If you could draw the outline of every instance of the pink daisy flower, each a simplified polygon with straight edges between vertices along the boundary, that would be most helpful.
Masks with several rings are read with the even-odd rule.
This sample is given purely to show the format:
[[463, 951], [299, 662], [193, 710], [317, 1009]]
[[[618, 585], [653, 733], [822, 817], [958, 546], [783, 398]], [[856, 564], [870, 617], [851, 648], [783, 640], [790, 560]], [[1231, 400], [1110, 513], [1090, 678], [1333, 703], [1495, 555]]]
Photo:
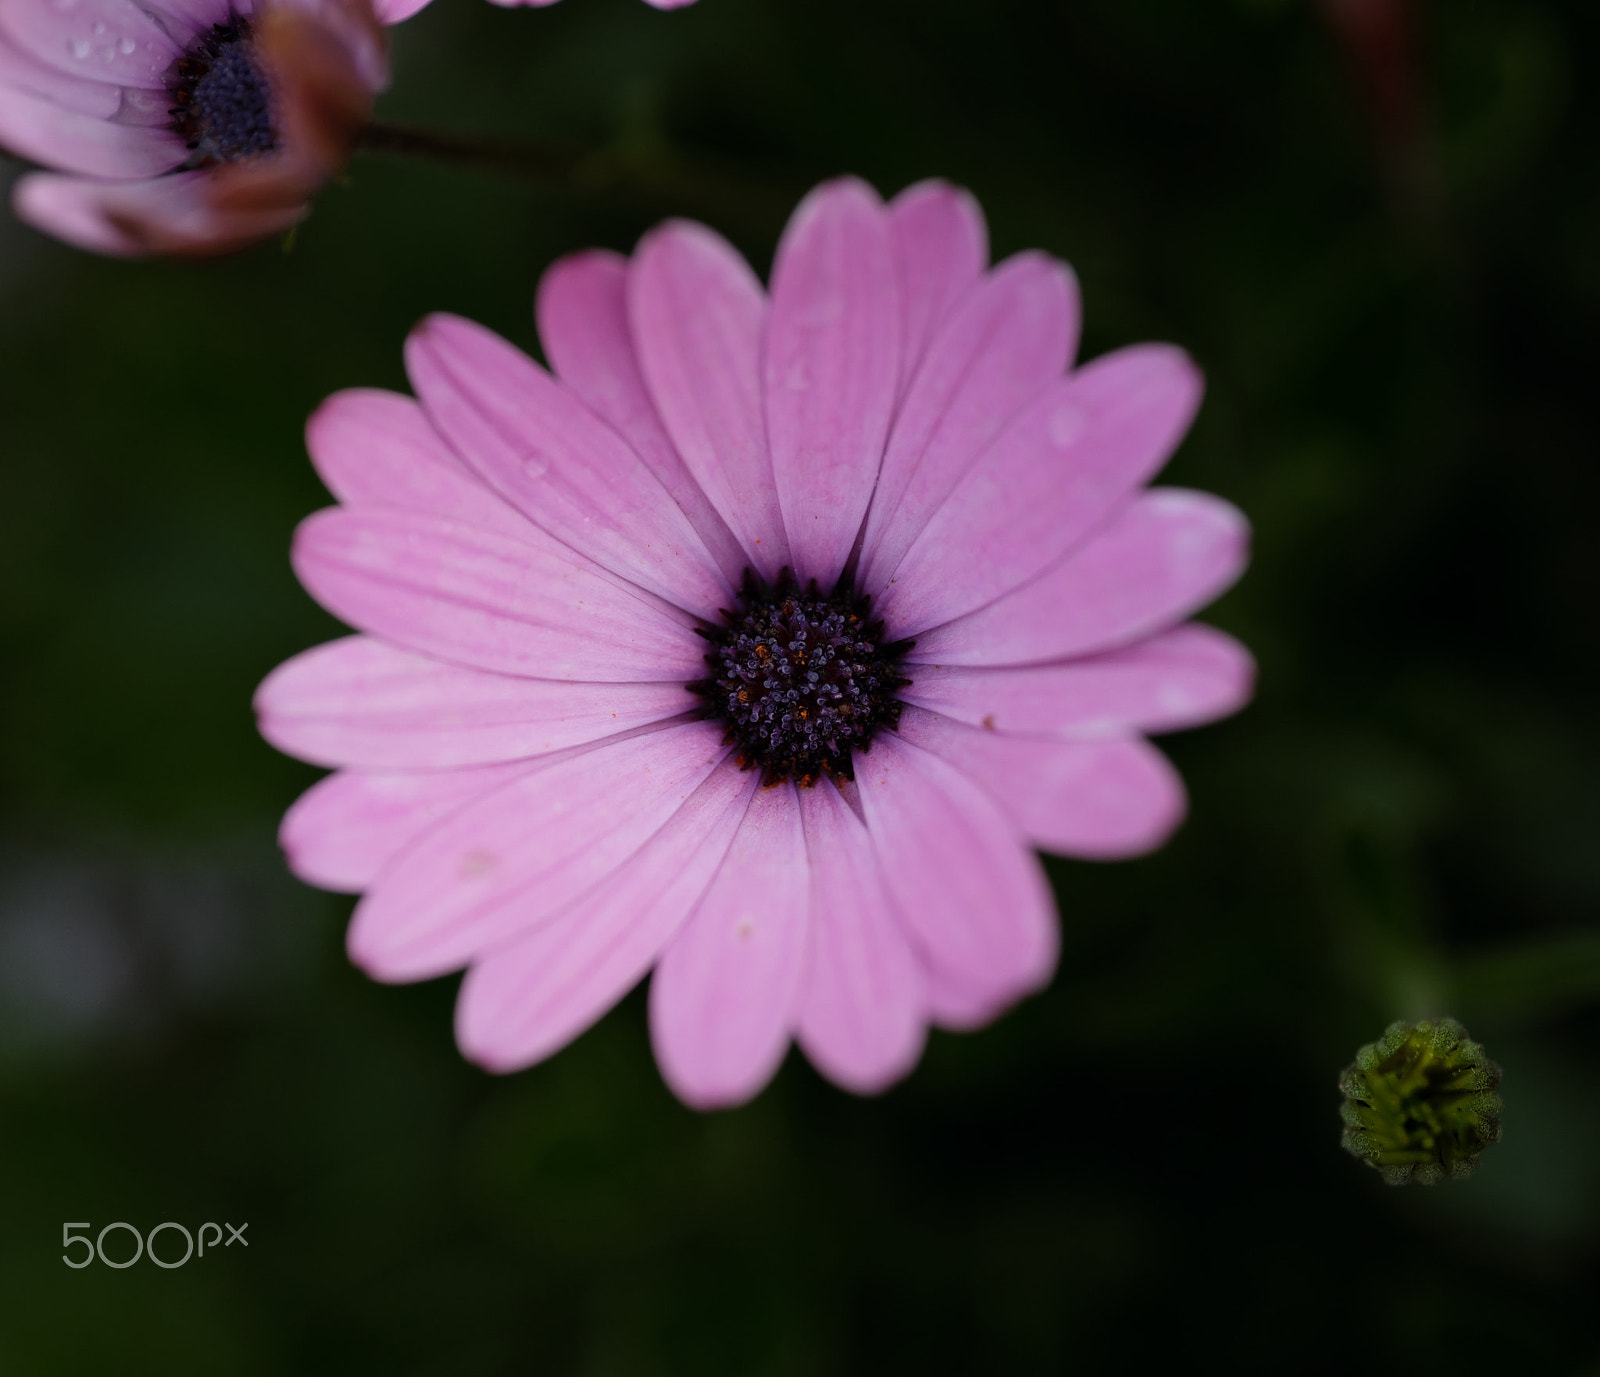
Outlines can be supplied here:
[[1179, 349], [1144, 344], [1072, 368], [1080, 311], [1071, 271], [1037, 252], [988, 267], [984, 222], [971, 198], [942, 184], [917, 185], [886, 206], [858, 180], [813, 191], [781, 237], [769, 296], [733, 248], [702, 225], [670, 222], [647, 235], [631, 259], [596, 251], [558, 262], [540, 285], [537, 320], [554, 375], [481, 326], [445, 315], [425, 320], [406, 348], [416, 399], [371, 390], [336, 394], [311, 419], [308, 446], [340, 506], [308, 518], [293, 547], [296, 573], [320, 603], [364, 633], [313, 649], [275, 670], [257, 695], [262, 732], [283, 751], [337, 769], [290, 809], [281, 836], [293, 870], [316, 885], [363, 892], [348, 935], [352, 958], [378, 979], [410, 982], [466, 967], [456, 1031], [466, 1056], [502, 1072], [546, 1058], [596, 1020], [651, 969], [650, 1022], [659, 1064], [673, 1090], [695, 1107], [742, 1102], [771, 1078], [792, 1038], [834, 1082], [863, 1093], [884, 1088], [917, 1062], [928, 1024], [975, 1027], [1050, 979], [1058, 951], [1054, 901], [1033, 847], [1085, 858], [1127, 857], [1159, 845], [1184, 811], [1181, 781], [1144, 736], [1232, 713], [1250, 693], [1251, 660], [1232, 639], [1182, 620], [1237, 577], [1245, 557], [1246, 525], [1230, 505], [1194, 491], [1142, 489], [1185, 434], [1201, 395], [1200, 375]]
[[0, 0], [0, 143], [18, 155], [57, 170], [23, 176], [12, 191], [18, 217], [76, 246], [113, 255], [221, 253], [283, 231], [306, 216], [311, 196], [343, 166], [386, 78], [386, 41], [368, 0]]

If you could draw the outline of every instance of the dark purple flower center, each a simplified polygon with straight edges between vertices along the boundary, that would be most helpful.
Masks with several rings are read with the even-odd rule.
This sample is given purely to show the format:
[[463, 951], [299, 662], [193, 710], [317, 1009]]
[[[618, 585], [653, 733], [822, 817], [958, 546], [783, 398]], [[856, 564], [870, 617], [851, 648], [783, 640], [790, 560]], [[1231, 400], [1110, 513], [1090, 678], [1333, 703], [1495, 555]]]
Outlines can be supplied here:
[[237, 17], [215, 26], [195, 43], [172, 69], [168, 88], [173, 101], [173, 128], [194, 154], [187, 166], [200, 167], [241, 161], [274, 152], [280, 145], [275, 125], [273, 92], [252, 38], [248, 19]]
[[896, 694], [911, 682], [903, 672], [903, 658], [914, 642], [883, 643], [883, 622], [870, 618], [870, 599], [856, 596], [846, 580], [827, 597], [819, 593], [815, 580], [803, 591], [787, 569], [772, 588], [747, 570], [736, 608], [722, 611], [723, 626], [701, 630], [712, 647], [706, 656], [710, 676], [689, 686], [707, 701], [708, 715], [727, 724], [726, 742], [736, 745], [740, 768], [761, 770], [764, 785], [790, 780], [808, 788], [824, 773], [840, 781], [853, 778], [853, 751], [867, 751], [876, 732], [897, 725], [902, 706]]

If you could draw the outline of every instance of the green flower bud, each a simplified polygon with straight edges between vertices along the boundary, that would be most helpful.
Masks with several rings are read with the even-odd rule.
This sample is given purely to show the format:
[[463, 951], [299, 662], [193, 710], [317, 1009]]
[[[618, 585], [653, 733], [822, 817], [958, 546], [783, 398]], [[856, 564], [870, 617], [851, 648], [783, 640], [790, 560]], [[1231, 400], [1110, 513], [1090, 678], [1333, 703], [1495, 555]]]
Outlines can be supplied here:
[[1471, 1175], [1483, 1149], [1499, 1140], [1502, 1099], [1495, 1092], [1502, 1074], [1455, 1019], [1446, 1018], [1416, 1023], [1394, 1022], [1377, 1042], [1363, 1046], [1341, 1076], [1343, 1132], [1342, 1147], [1380, 1172], [1386, 1183], [1432, 1185], [1444, 1179], [1464, 1179]]

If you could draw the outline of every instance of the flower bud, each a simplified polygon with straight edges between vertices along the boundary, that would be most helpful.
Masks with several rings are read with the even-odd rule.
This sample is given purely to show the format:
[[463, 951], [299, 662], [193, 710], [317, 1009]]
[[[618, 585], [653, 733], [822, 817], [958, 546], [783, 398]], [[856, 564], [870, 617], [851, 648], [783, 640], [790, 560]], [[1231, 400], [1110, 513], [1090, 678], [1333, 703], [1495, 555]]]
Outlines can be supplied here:
[[1433, 1184], [1447, 1178], [1464, 1179], [1471, 1175], [1484, 1148], [1499, 1140], [1502, 1099], [1495, 1092], [1502, 1074], [1454, 1018], [1414, 1023], [1395, 1022], [1378, 1041], [1359, 1048], [1354, 1063], [1341, 1073], [1343, 1148], [1380, 1172], [1388, 1185]]

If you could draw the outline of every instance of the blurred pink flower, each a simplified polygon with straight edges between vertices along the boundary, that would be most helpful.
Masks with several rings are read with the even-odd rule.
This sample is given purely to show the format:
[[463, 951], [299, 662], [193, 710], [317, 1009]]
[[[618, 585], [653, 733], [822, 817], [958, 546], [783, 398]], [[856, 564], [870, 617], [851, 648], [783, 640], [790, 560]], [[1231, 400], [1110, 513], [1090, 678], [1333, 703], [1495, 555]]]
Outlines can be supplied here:
[[1090, 859], [1130, 856], [1160, 845], [1184, 812], [1182, 783], [1142, 733], [1189, 727], [1235, 711], [1250, 694], [1252, 662], [1232, 639], [1182, 620], [1234, 580], [1245, 562], [1246, 524], [1229, 504], [1193, 491], [1142, 489], [1186, 433], [1202, 392], [1198, 371], [1176, 347], [1141, 345], [1071, 368], [1080, 323], [1076, 282], [1064, 264], [1030, 251], [988, 269], [985, 226], [972, 199], [942, 184], [920, 184], [886, 206], [858, 180], [823, 185], [797, 209], [779, 245], [770, 296], [733, 248], [702, 225], [670, 222], [647, 235], [631, 260], [596, 251], [558, 262], [540, 285], [537, 322], [554, 377], [487, 329], [455, 317], [426, 319], [407, 344], [417, 400], [373, 390], [338, 393], [310, 421], [310, 453], [341, 506], [309, 517], [294, 542], [296, 573], [322, 605], [363, 631], [283, 664], [258, 692], [262, 732], [283, 751], [337, 769], [287, 814], [281, 838], [296, 874], [324, 887], [365, 892], [348, 933], [352, 959], [381, 980], [412, 981], [470, 966], [457, 1007], [464, 1053], [495, 1071], [538, 1062], [578, 1035], [654, 966], [649, 1010], [657, 1058], [672, 1089], [696, 1107], [739, 1103], [770, 1079], [792, 1036], [827, 1077], [860, 1093], [880, 1090], [916, 1063], [928, 1023], [971, 1028], [1049, 980], [1057, 957], [1055, 905], [1032, 846]]
[[58, 170], [21, 177], [12, 194], [20, 218], [79, 247], [113, 255], [222, 253], [279, 232], [305, 218], [310, 197], [343, 166], [386, 76], [386, 39], [366, 0], [63, 0], [0, 0], [0, 143], [23, 157]]

